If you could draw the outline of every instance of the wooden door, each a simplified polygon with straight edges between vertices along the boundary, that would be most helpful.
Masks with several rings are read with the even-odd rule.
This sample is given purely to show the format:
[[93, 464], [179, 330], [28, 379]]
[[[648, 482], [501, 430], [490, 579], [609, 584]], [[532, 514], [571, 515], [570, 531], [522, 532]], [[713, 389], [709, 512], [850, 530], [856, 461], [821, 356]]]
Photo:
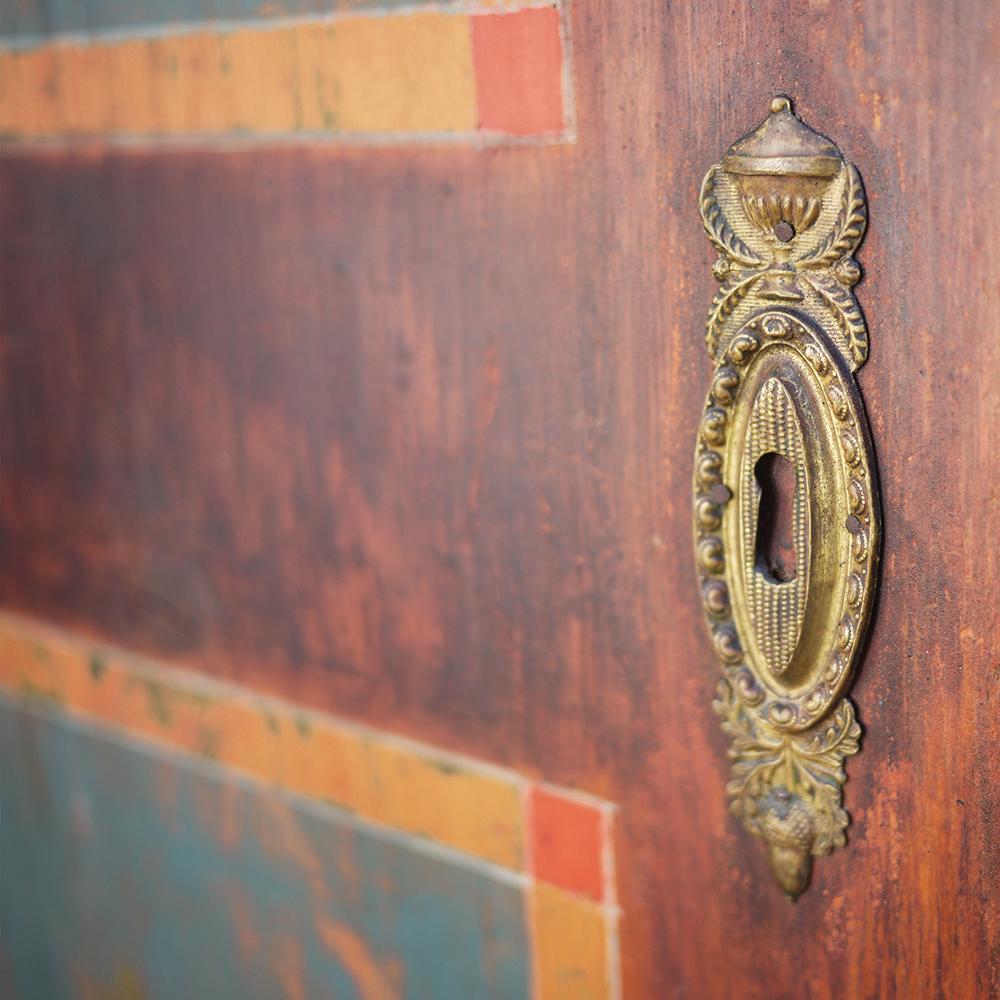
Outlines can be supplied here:
[[[279, 5], [90, 3], [76, 7], [17, 2], [5, 13], [0, 71], [3, 365], [3, 994], [12, 997], [949, 997], [1000, 993], [998, 418], [998, 10], [992, 2], [611, 2]], [[881, 584], [871, 634], [851, 693], [865, 734], [845, 785], [849, 844], [816, 866], [811, 887], [793, 904], [774, 886], [763, 849], [726, 811], [727, 745], [711, 707], [718, 669], [702, 620], [690, 536], [691, 455], [711, 368], [702, 337], [715, 282], [696, 204], [704, 170], [762, 117], [778, 92], [861, 169], [871, 211], [858, 290], [872, 345], [860, 378], [880, 469], [884, 531]]]

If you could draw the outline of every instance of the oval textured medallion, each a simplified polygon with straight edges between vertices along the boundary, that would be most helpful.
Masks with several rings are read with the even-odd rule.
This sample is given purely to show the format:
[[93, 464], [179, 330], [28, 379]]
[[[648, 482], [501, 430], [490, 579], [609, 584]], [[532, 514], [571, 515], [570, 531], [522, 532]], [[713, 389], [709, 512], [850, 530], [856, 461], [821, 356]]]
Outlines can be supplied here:
[[[725, 623], [706, 605], [717, 638], [729, 626], [740, 649], [739, 667], [749, 670], [764, 693], [760, 709], [778, 728], [797, 732], [814, 724], [831, 706], [847, 682], [870, 602], [874, 533], [871, 464], [856, 388], [820, 329], [786, 311], [768, 310], [755, 316], [741, 327], [735, 337], [755, 340], [757, 347], [741, 363], [738, 380], [723, 403], [713, 389], [707, 400], [703, 424], [711, 433], [703, 435], [696, 464], [706, 462], [733, 498], [721, 505], [696, 481], [696, 528], [713, 558], [702, 584], [704, 594], [710, 575], [723, 577], [732, 611]], [[794, 558], [779, 577], [758, 557], [762, 497], [757, 470], [769, 456], [776, 456], [789, 465], [795, 479], [790, 530]], [[856, 443], [845, 447], [845, 431]]]

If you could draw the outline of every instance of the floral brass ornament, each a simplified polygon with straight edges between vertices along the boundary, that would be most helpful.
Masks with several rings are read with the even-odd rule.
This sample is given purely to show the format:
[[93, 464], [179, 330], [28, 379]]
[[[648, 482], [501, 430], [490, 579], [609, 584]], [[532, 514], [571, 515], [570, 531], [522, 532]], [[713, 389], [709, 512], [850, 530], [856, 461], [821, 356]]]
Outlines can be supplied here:
[[[860, 175], [831, 142], [799, 121], [786, 97], [776, 97], [766, 120], [709, 170], [701, 187], [700, 208], [707, 235], [720, 254], [712, 271], [721, 284], [707, 315], [707, 346], [716, 366], [700, 426], [694, 471], [694, 530], [702, 601], [714, 647], [724, 672], [714, 705], [732, 742], [731, 806], [749, 832], [766, 840], [772, 872], [786, 893], [795, 898], [808, 886], [813, 859], [844, 845], [849, 817], [842, 804], [845, 759], [859, 750], [860, 728], [845, 690], [860, 651], [875, 592], [879, 535], [877, 484], [868, 427], [854, 373], [867, 359], [867, 326], [851, 290], [861, 273], [852, 256], [866, 231], [866, 203]], [[789, 557], [781, 567], [761, 555], [762, 489], [757, 476], [764, 460], [784, 463], [794, 495], [785, 508]]]

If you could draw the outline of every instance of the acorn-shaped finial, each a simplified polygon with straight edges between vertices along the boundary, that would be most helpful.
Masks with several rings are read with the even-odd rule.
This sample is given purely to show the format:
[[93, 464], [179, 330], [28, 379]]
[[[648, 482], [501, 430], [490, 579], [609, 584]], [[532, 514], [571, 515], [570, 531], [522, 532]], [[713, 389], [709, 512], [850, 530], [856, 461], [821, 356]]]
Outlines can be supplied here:
[[811, 811], [803, 800], [782, 786], [772, 790], [760, 800], [761, 817], [760, 824], [763, 835], [768, 842], [770, 863], [773, 873], [785, 892], [794, 899], [804, 891], [808, 884], [811, 871], [811, 850], [815, 837], [814, 821]]

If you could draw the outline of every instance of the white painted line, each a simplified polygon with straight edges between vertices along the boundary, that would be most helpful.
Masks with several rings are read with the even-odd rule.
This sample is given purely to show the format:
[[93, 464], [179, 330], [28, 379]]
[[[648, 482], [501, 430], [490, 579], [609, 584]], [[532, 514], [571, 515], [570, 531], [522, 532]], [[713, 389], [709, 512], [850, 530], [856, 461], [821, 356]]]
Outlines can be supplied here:
[[618, 928], [621, 912], [617, 904], [617, 892], [614, 853], [614, 811], [607, 810], [602, 813], [602, 854], [603, 900], [605, 907], [605, 942], [609, 992], [610, 1000], [621, 1000], [621, 969], [620, 946]]
[[562, 81], [563, 113], [564, 128], [569, 143], [575, 143], [577, 139], [576, 103], [573, 81], [571, 10], [570, 0], [566, 0], [560, 4], [559, 19], [559, 27], [562, 52], [562, 65], [561, 69]]
[[576, 129], [558, 132], [523, 135], [484, 130], [460, 132], [399, 132], [379, 133], [316, 131], [242, 133], [204, 133], [192, 132], [175, 134], [101, 133], [81, 133], [76, 135], [36, 136], [0, 135], [0, 149], [5, 153], [31, 155], [39, 151], [146, 152], [242, 152], [291, 146], [305, 146], [318, 150], [330, 150], [358, 148], [445, 147], [461, 146], [480, 150], [502, 147], [546, 147], [576, 144]]

